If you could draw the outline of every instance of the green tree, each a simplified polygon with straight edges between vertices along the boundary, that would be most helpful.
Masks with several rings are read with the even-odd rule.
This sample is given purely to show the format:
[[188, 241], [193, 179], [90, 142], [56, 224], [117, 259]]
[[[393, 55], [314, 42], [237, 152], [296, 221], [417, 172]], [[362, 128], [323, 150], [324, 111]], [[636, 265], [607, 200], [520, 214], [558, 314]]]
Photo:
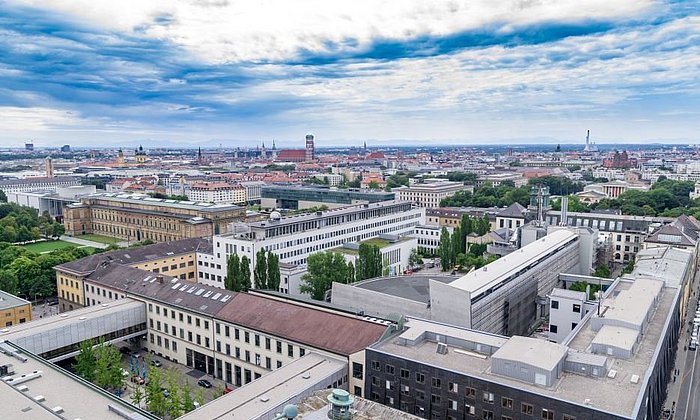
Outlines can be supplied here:
[[241, 259], [239, 276], [237, 288], [237, 291], [241, 291], [246, 292], [250, 289], [251, 285], [250, 260], [244, 255]]
[[0, 269], [0, 289], [8, 293], [15, 295], [18, 293], [18, 280], [15, 272], [11, 270]]
[[343, 282], [347, 281], [348, 275], [348, 268], [343, 255], [337, 252], [327, 251], [325, 252], [318, 252], [310, 255], [307, 260], [307, 273], [303, 275], [301, 279], [300, 292], [308, 294], [315, 300], [323, 300], [327, 291], [331, 289], [333, 281], [339, 281]]
[[175, 419], [179, 417], [183, 414], [183, 396], [178, 381], [179, 374], [173, 369], [169, 369], [166, 373], [166, 377], [167, 389], [169, 393], [167, 409], [170, 418]]
[[418, 266], [422, 264], [422, 259], [419, 255], [416, 248], [412, 248], [410, 252], [408, 260], [409, 265], [413, 267]]
[[280, 285], [281, 279], [279, 263], [279, 257], [275, 253], [270, 251], [267, 255], [267, 288], [270, 290], [278, 291]]
[[451, 261], [451, 254], [452, 244], [449, 231], [443, 226], [441, 230], [441, 234], [440, 239], [438, 250], [438, 254], [441, 260], [441, 265], [442, 271], [447, 271], [452, 268]]
[[103, 339], [94, 349], [96, 363], [95, 368], [95, 374], [94, 383], [99, 386], [105, 389], [121, 389], [123, 386], [124, 378], [122, 374], [120, 362], [121, 358], [119, 351], [110, 344], [105, 344]]
[[358, 280], [362, 280], [381, 276], [383, 272], [383, 263], [379, 247], [375, 245], [367, 243], [361, 243], [358, 252], [358, 257], [356, 261], [356, 269], [358, 277]]
[[7, 197], [3, 190], [0, 190], [0, 202], [7, 202]]
[[80, 352], [75, 357], [76, 362], [73, 366], [76, 374], [88, 381], [92, 382], [95, 380], [96, 366], [97, 368], [96, 357], [93, 347], [92, 340], [86, 340], [80, 343]]
[[611, 272], [608, 266], [606, 265], [598, 265], [595, 270], [593, 274], [593, 276], [597, 277], [606, 278], [610, 278], [611, 274]]
[[268, 283], [267, 260], [266, 253], [264, 249], [260, 249], [256, 254], [256, 261], [253, 274], [254, 280], [254, 287], [257, 289], [261, 289], [263, 290], [268, 289]]
[[456, 261], [457, 254], [465, 252], [465, 247], [461, 241], [461, 235], [459, 227], [456, 227], [453, 232], [451, 236], [451, 240], [450, 261], [452, 266], [454, 266]]
[[145, 389], [147, 410], [161, 417], [166, 413], [168, 404], [166, 399], [161, 389], [163, 382], [161, 374], [159, 370], [153, 366], [149, 366], [147, 375], [148, 379]]
[[355, 267], [352, 261], [350, 261], [349, 260], [347, 269], [348, 269], [347, 275], [347, 279], [345, 283], [348, 284], [353, 283], [356, 279], [356, 272]]
[[195, 409], [194, 400], [192, 396], [192, 390], [188, 382], [183, 386], [182, 393], [182, 407], [184, 412], [187, 413]]
[[146, 397], [144, 391], [141, 386], [131, 381], [129, 384], [130, 395], [130, 399], [131, 403], [141, 409], [141, 405], [145, 398]]
[[227, 265], [227, 274], [225, 278], [224, 283], [225, 289], [233, 291], [241, 291], [236, 289], [240, 275], [240, 259], [237, 254], [233, 254], [228, 258]]
[[368, 188], [372, 190], [376, 190], [380, 189], [380, 187], [377, 181], [372, 181], [368, 183]]

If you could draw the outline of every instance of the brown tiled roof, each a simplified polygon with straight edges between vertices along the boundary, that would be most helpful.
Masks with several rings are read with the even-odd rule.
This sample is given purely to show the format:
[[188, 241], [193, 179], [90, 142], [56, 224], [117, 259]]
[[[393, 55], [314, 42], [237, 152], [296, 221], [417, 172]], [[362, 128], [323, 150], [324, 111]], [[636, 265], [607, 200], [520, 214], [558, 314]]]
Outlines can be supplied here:
[[388, 327], [383, 325], [364, 320], [293, 304], [269, 298], [242, 293], [235, 294], [233, 299], [216, 314], [216, 318], [259, 331], [284, 338], [319, 349], [346, 356], [361, 350], [378, 341]]

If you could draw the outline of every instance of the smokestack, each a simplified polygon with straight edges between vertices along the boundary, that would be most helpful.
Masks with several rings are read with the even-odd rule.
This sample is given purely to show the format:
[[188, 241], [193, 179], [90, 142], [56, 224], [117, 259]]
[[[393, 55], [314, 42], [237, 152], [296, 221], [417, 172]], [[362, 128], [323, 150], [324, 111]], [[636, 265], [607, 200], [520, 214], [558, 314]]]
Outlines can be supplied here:
[[587, 130], [586, 143], [587, 147], [589, 145], [590, 131], [591, 130]]

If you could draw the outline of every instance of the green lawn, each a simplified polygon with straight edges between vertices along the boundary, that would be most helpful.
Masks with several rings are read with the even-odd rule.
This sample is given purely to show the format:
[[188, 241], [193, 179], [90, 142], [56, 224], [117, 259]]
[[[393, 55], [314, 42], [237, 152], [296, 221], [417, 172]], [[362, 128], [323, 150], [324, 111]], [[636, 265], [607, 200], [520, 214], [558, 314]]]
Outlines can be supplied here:
[[105, 244], [114, 244], [122, 240], [117, 238], [107, 236], [92, 234], [86, 234], [82, 235], [74, 236], [77, 238]]
[[362, 242], [362, 243], [376, 246], [381, 249], [391, 244], [391, 242], [385, 239], [377, 238], [372, 238], [374, 239], [369, 239]]
[[61, 249], [71, 246], [75, 246], [75, 245], [65, 241], [57, 240], [55, 241], [47, 241], [24, 245], [23, 247], [31, 251], [39, 253]]

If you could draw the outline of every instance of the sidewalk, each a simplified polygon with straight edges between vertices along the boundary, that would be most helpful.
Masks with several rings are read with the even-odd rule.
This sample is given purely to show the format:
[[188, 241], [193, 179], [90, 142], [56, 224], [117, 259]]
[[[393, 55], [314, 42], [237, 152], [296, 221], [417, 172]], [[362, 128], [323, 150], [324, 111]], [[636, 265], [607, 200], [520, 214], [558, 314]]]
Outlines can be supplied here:
[[78, 245], [83, 246], [87, 246], [102, 249], [107, 248], [108, 245], [103, 243], [91, 241], [83, 239], [76, 238], [71, 236], [63, 235], [58, 239]]

